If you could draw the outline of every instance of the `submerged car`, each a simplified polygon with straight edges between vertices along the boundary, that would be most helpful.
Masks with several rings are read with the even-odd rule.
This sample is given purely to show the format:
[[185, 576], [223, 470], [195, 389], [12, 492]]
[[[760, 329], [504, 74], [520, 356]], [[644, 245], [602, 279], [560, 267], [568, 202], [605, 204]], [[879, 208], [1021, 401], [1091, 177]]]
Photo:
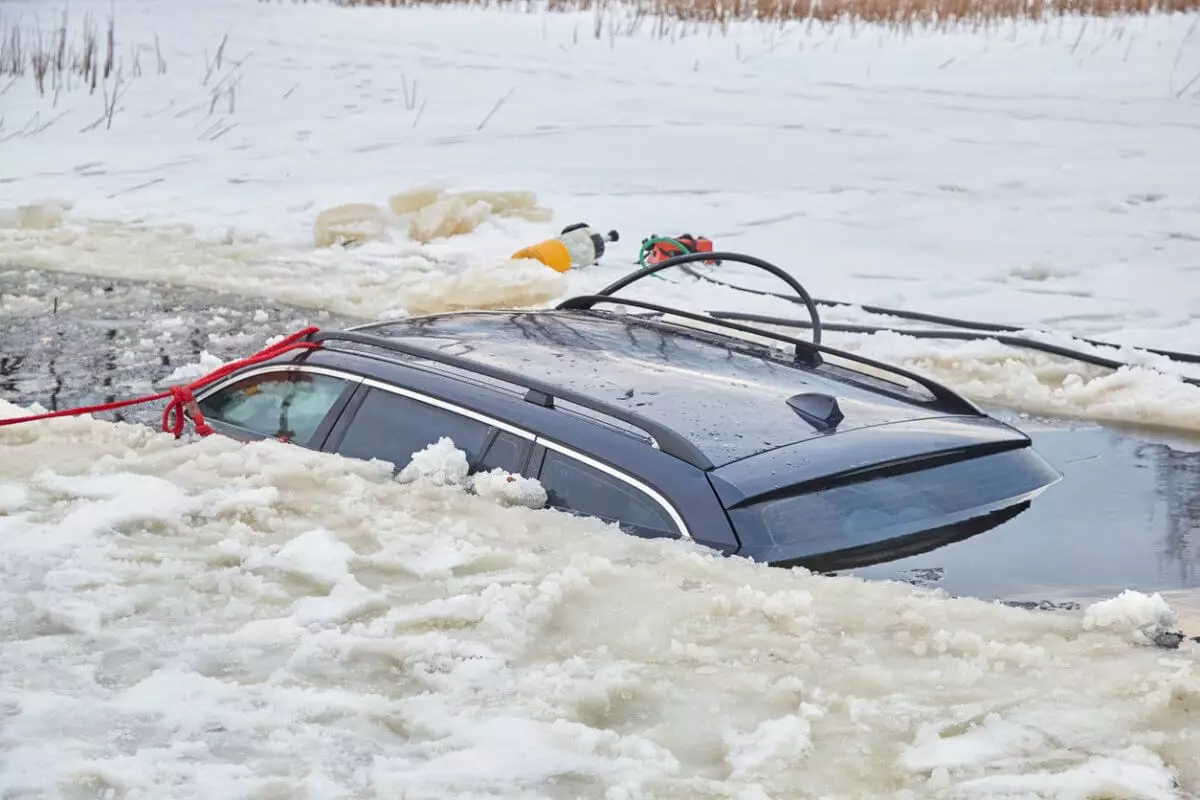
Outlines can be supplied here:
[[803, 288], [776, 267], [736, 253], [701, 255], [765, 267], [802, 293], [813, 320], [813, 340], [615, 295], [615, 291], [656, 272], [693, 259], [683, 255], [637, 271], [596, 294], [572, 298], [553, 309], [446, 313], [311, 334], [317, 349], [294, 351], [237, 371], [197, 395], [198, 405], [215, 432], [240, 439], [279, 438], [312, 449], [405, 466], [413, 454], [446, 435], [466, 453], [472, 471], [504, 470], [540, 480], [553, 507], [611, 521], [635, 536], [688, 538], [715, 550], [777, 565], [832, 571], [927, 549], [992, 528], [1018, 513], [1061, 475], [1033, 450], [1027, 435], [983, 413], [963, 397], [925, 377], [819, 344], [819, 316]]

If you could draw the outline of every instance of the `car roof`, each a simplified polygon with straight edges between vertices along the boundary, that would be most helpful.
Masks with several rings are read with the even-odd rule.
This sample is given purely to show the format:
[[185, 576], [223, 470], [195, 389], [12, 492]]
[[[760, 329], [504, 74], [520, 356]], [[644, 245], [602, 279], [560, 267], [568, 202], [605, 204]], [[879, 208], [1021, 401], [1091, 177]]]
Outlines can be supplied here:
[[[790, 407], [788, 399], [805, 392], [835, 396], [844, 417], [837, 431], [946, 415], [923, 404], [835, 378], [833, 371], [770, 356], [760, 345], [628, 314], [546, 310], [542, 311], [472, 311], [369, 324], [354, 329], [386, 340], [418, 344], [479, 365], [496, 367], [604, 401], [671, 428], [693, 444], [716, 466], [824, 434]], [[859, 378], [865, 385], [871, 378], [860, 374]]]

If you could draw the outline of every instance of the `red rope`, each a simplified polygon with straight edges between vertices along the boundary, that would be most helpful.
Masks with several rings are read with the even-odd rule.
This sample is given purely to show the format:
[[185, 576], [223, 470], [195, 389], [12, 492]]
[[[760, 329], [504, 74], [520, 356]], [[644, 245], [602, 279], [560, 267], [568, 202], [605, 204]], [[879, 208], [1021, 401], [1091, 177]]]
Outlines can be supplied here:
[[181, 437], [185, 426], [185, 410], [190, 414], [194, 428], [199, 435], [207, 436], [214, 432], [203, 417], [194, 396], [194, 392], [244, 367], [269, 360], [289, 351], [299, 349], [317, 349], [321, 344], [300, 340], [320, 330], [314, 325], [297, 332], [247, 358], [225, 364], [216, 370], [184, 386], [174, 386], [163, 392], [143, 397], [16, 418], [0, 419], [0, 427], [60, 417], [83, 415], [171, 398], [162, 414], [162, 431], [172, 433], [177, 439]]

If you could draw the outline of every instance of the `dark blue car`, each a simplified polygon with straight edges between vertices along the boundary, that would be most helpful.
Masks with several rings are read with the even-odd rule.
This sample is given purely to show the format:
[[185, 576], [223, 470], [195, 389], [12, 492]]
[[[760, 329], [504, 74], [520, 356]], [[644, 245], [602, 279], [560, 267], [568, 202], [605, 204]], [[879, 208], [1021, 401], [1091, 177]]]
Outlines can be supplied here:
[[[672, 259], [596, 294], [568, 300], [556, 309], [449, 313], [314, 334], [321, 348], [288, 353], [270, 362], [248, 367], [198, 395], [199, 406], [215, 431], [241, 439], [272, 437], [349, 457], [385, 459], [402, 468], [415, 452], [447, 435], [466, 453], [473, 471], [504, 470], [539, 479], [554, 507], [614, 521], [631, 534], [649, 537], [684, 537], [720, 551], [774, 564], [834, 570], [923, 550], [993, 527], [1024, 509], [1033, 497], [1062, 476], [1033, 450], [1028, 436], [982, 413], [949, 389], [909, 372], [789, 336], [636, 300], [612, 298], [614, 290], [681, 260]], [[600, 310], [619, 301], [625, 309]]]

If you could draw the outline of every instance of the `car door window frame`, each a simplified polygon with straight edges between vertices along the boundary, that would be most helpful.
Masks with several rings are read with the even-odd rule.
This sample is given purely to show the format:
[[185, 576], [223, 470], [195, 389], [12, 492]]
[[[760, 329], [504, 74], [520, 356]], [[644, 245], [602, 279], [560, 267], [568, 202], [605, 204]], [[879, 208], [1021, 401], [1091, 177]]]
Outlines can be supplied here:
[[[676, 531], [660, 531], [665, 535], [688, 539], [693, 539], [690, 531], [677, 509], [660, 493], [649, 485], [603, 462], [583, 454], [569, 447], [538, 436], [536, 440], [537, 447], [528, 462], [530, 474], [540, 480], [545, 459], [546, 452], [550, 451], [591, 468], [638, 491], [661, 508], [676, 527]], [[612, 520], [620, 524], [626, 524], [619, 520]]]
[[[525, 475], [536, 478], [540, 477], [545, 451], [550, 450], [581, 463], [631, 487], [647, 496], [665, 512], [677, 529], [669, 534], [691, 540], [692, 534], [675, 506], [650, 485], [618, 469], [567, 446], [540, 436], [523, 428], [462, 406], [421, 392], [341, 370], [301, 364], [284, 364], [267, 366], [242, 372], [198, 395], [200, 400], [236, 382], [253, 375], [276, 371], [312, 372], [346, 380], [351, 384], [335, 403], [314, 434], [314, 440], [309, 447], [327, 452], [335, 452], [368, 392], [372, 388], [396, 394], [488, 425], [528, 441], [530, 446], [525, 459]], [[489, 435], [481, 452], [481, 457], [487, 453], [497, 437]]]
[[[314, 450], [321, 450], [331, 431], [344, 414], [349, 403], [358, 391], [362, 377], [341, 371], [301, 364], [273, 364], [236, 373], [226, 380], [205, 388], [195, 396], [197, 404], [220, 392], [227, 390], [248, 378], [279, 373], [286, 375], [300, 373], [312, 373], [341, 380], [347, 383], [314, 431], [311, 441], [307, 443], [288, 442]], [[246, 438], [257, 440], [278, 438], [271, 435], [249, 429], [215, 418], [204, 418], [216, 430], [225, 429], [232, 438]]]
[[493, 425], [486, 441], [480, 453], [479, 462], [479, 471], [484, 471], [483, 463], [491, 453], [493, 448], [502, 436], [512, 436], [521, 442], [519, 459], [520, 463], [514, 473], [526, 476], [530, 476], [530, 457], [535, 448], [534, 444], [536, 437], [519, 435], [509, 431], [501, 429]]
[[336, 436], [330, 438], [326, 451], [354, 459], [377, 459], [391, 463], [396, 473], [402, 471], [418, 453], [433, 445], [443, 437], [451, 440], [456, 448], [464, 452], [471, 472], [476, 471], [479, 461], [497, 429], [488, 422], [419, 398], [414, 398], [389, 386], [374, 386], [365, 381], [360, 391], [362, 396], [346, 414]]
[[[536, 438], [535, 434], [506, 422], [441, 399], [413, 390], [366, 377], [359, 377], [360, 389], [358, 393], [346, 407], [341, 417], [327, 439], [323, 448], [325, 451], [336, 452], [370, 389], [380, 390], [431, 406], [448, 413], [456, 414], [527, 440], [532, 444]], [[485, 454], [495, 438], [489, 434], [480, 452]]]

